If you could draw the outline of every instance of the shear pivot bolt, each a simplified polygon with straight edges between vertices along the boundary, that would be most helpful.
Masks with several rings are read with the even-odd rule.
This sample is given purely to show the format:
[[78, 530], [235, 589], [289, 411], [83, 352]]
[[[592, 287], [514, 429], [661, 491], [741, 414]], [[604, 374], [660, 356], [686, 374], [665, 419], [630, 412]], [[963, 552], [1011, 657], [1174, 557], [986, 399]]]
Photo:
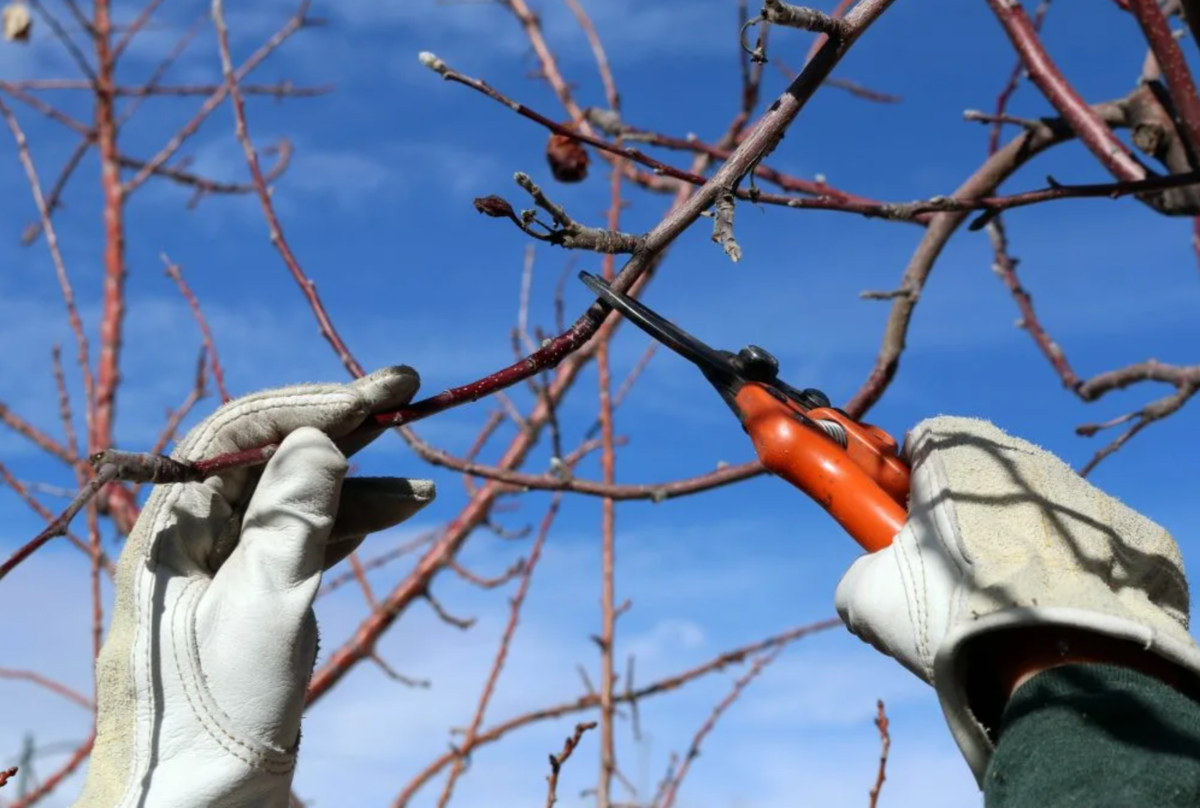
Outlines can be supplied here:
[[807, 396], [814, 402], [816, 407], [827, 408], [831, 406], [831, 402], [827, 395], [820, 390], [813, 388], [809, 388], [802, 391], [803, 395]]
[[740, 350], [737, 356], [738, 363], [743, 373], [752, 380], [765, 381], [770, 381], [775, 379], [778, 373], [779, 366], [776, 358], [763, 348], [753, 345], [749, 345]]

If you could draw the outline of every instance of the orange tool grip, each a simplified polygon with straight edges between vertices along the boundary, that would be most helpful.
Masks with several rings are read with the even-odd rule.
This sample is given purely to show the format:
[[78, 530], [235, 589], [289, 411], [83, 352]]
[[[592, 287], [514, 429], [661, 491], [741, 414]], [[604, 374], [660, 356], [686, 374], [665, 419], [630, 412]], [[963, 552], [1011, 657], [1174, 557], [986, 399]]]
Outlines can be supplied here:
[[[766, 468], [804, 492], [819, 504], [869, 553], [888, 547], [907, 519], [906, 507], [893, 493], [907, 495], [907, 475], [905, 466], [902, 482], [892, 466], [885, 467], [889, 490], [851, 457], [848, 447], [856, 441], [851, 435], [846, 450], [816, 428], [802, 422], [798, 413], [757, 384], [745, 384], [737, 394], [736, 401], [743, 414], [743, 424], [753, 443], [760, 460]], [[863, 426], [843, 416], [835, 420], [844, 425]], [[809, 416], [836, 412], [822, 408], [808, 412]]]

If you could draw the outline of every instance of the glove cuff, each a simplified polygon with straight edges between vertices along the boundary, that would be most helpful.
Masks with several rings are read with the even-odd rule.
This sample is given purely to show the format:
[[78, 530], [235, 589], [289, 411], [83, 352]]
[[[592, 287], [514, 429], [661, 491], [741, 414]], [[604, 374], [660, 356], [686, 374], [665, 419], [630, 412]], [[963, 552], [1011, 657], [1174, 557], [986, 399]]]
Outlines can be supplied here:
[[1200, 650], [1187, 634], [1175, 627], [1162, 629], [1111, 614], [1069, 607], [1033, 607], [1007, 609], [958, 625], [945, 637], [934, 660], [932, 681], [950, 731], [981, 789], [988, 766], [995, 748], [989, 730], [973, 710], [969, 691], [966, 649], [984, 640], [987, 634], [1023, 627], [1056, 627], [1081, 631], [1131, 644], [1177, 667], [1181, 684], [1189, 693], [1200, 689]]

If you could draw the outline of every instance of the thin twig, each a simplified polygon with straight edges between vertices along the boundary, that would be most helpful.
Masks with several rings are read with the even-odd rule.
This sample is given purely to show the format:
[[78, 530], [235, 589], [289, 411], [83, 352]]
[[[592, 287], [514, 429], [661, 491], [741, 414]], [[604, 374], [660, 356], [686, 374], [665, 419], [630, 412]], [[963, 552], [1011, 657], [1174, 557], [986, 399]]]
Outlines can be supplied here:
[[89, 711], [94, 709], [94, 703], [85, 696], [63, 684], [32, 671], [8, 668], [0, 668], [0, 678], [14, 680], [26, 681], [51, 692]]
[[95, 382], [91, 369], [88, 342], [75, 301], [73, 289], [60, 251], [56, 234], [24, 133], [11, 109], [0, 98], [0, 113], [12, 133], [17, 146], [18, 157], [25, 171], [44, 232], [66, 308], [70, 326], [76, 340], [78, 359], [84, 383], [86, 420], [88, 435], [92, 433], [95, 392]]
[[1137, 20], [1154, 56], [1161, 70], [1178, 117], [1182, 136], [1189, 149], [1193, 168], [1200, 167], [1200, 98], [1197, 94], [1197, 88], [1180, 46], [1172, 32], [1157, 0], [1129, 0], [1130, 11]]
[[510, 602], [509, 618], [488, 676], [478, 701], [475, 712], [461, 744], [464, 753], [456, 758], [449, 774], [438, 802], [438, 808], [445, 808], [452, 796], [455, 784], [464, 771], [468, 752], [474, 744], [501, 672], [507, 659], [512, 639], [519, 623], [521, 610], [528, 592], [533, 573], [537, 566], [547, 537], [557, 515], [561, 502], [561, 493], [554, 496], [544, 517], [528, 559], [524, 565], [517, 590]]
[[729, 694], [716, 705], [706, 720], [695, 734], [687, 751], [683, 756], [682, 762], [670, 782], [661, 801], [655, 808], [671, 808], [674, 804], [679, 789], [690, 768], [691, 762], [699, 756], [700, 747], [705, 739], [709, 735], [724, 712], [734, 703], [749, 684], [770, 664], [775, 660], [786, 646], [779, 645], [757, 658], [748, 671], [736, 680]]
[[[1021, 78], [1025, 71], [1023, 62], [1019, 57], [1016, 62], [1005, 85], [997, 96], [992, 119], [993, 124], [990, 131], [987, 154], [991, 157], [999, 148], [1002, 131], [1004, 123], [1015, 123], [1006, 114], [1007, 107], [1009, 102], [1019, 86]], [[1042, 0], [1035, 11], [1032, 23], [1032, 27], [1035, 34], [1040, 34], [1047, 13], [1050, 5], [1050, 0]]]
[[[722, 671], [731, 665], [744, 663], [748, 658], [797, 641], [812, 634], [844, 626], [839, 617], [794, 628], [757, 642], [728, 651], [698, 666], [640, 687], [632, 691], [618, 693], [615, 700], [619, 703], [630, 703], [674, 691], [711, 673]], [[432, 762], [407, 784], [392, 808], [407, 806], [420, 789], [460, 755], [471, 753], [506, 736], [513, 731], [532, 724], [594, 709], [599, 706], [599, 693], [587, 693], [574, 700], [524, 713], [480, 731], [469, 749], [462, 745], [444, 753]]]
[[[107, 463], [102, 465], [88, 483], [77, 495], [70, 505], [40, 533], [27, 543], [21, 547], [0, 565], [0, 580], [7, 576], [14, 568], [53, 538], [66, 535], [70, 522], [78, 511], [88, 503], [99, 489], [116, 478], [118, 469], [115, 464]], [[88, 552], [95, 558], [96, 548]]]
[[570, 757], [580, 742], [584, 733], [589, 730], [595, 728], [597, 722], [577, 723], [572, 735], [567, 738], [561, 751], [557, 756], [552, 754], [549, 756], [551, 769], [551, 774], [547, 777], [548, 783], [548, 791], [546, 803], [546, 808], [552, 808], [557, 801], [557, 787], [559, 775], [564, 764]]
[[[32, 510], [48, 523], [53, 522], [56, 517], [52, 512], [33, 497], [26, 486], [12, 474], [5, 464], [0, 463], [0, 480], [5, 484]], [[91, 547], [79, 537], [68, 531], [64, 534], [70, 543], [90, 558], [93, 552]], [[102, 556], [102, 561], [110, 578], [115, 577], [115, 569], [107, 556]], [[69, 492], [68, 496], [73, 498], [79, 495], [77, 490]]]
[[205, 353], [211, 366], [214, 382], [223, 404], [230, 401], [231, 397], [225, 385], [224, 376], [209, 323], [204, 315], [196, 296], [183, 277], [180, 267], [163, 254], [160, 259], [166, 264], [165, 274], [175, 282], [188, 305], [198, 326], [201, 331]]
[[881, 747], [879, 764], [875, 783], [869, 793], [869, 808], [876, 808], [879, 796], [886, 777], [886, 769], [891, 743], [889, 728], [889, 720], [885, 712], [884, 701], [877, 700], [877, 716], [874, 721], [880, 735]]
[[1085, 102], [1067, 81], [1045, 50], [1031, 20], [1020, 5], [1010, 0], [987, 0], [1020, 57], [1032, 81], [1066, 121], [1082, 142], [1113, 175], [1119, 181], [1135, 181], [1145, 179], [1148, 174], [1146, 169]]
[[49, 777], [42, 781], [40, 785], [12, 803], [5, 808], [30, 808], [50, 794], [67, 778], [89, 758], [95, 741], [94, 729], [82, 745], [76, 748], [66, 762]]

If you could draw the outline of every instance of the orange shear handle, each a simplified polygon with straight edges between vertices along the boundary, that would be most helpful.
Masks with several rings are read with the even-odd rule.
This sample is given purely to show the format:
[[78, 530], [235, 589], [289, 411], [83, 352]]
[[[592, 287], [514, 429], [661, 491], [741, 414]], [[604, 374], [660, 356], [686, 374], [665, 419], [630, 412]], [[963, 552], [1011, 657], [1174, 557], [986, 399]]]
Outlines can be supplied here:
[[[760, 460], [767, 469], [806, 493], [819, 504], [869, 553], [888, 547], [907, 519], [906, 505], [909, 485], [909, 467], [895, 455], [896, 443], [891, 436], [875, 427], [861, 424], [831, 408], [816, 408], [803, 413], [780, 401], [760, 385], [751, 383], [743, 386], [735, 398], [743, 416], [743, 424], [751, 439]], [[834, 420], [846, 430], [847, 445], [844, 449], [829, 436], [800, 420], [801, 413], [811, 419]]]

